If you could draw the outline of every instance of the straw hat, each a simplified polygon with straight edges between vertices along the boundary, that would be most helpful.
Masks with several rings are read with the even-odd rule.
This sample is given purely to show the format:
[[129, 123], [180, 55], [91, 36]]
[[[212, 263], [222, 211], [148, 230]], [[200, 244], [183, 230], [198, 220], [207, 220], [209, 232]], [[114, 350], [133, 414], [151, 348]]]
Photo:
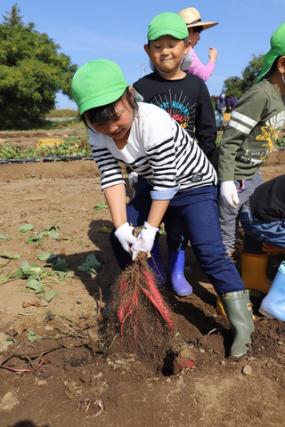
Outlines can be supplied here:
[[196, 8], [192, 7], [191, 7], [180, 10], [178, 13], [184, 20], [188, 28], [199, 27], [203, 27], [203, 30], [210, 28], [218, 24], [218, 22], [210, 21], [202, 21], [201, 16], [199, 12]]

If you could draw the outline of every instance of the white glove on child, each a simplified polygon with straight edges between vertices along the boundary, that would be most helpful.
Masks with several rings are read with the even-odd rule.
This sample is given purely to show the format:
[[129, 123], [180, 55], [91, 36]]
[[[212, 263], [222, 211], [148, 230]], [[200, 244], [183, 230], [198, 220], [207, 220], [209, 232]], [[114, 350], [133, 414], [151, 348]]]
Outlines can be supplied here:
[[133, 254], [132, 259], [135, 260], [139, 252], [150, 252], [153, 246], [154, 242], [155, 236], [159, 228], [151, 226], [149, 223], [145, 222], [143, 228], [140, 233], [134, 244], [132, 245], [131, 250]]
[[136, 238], [133, 234], [134, 227], [130, 226], [131, 225], [127, 222], [126, 222], [117, 229], [114, 234], [117, 238], [122, 246], [127, 252], [131, 253], [131, 246], [136, 242]]
[[234, 182], [232, 181], [224, 181], [221, 183], [220, 192], [220, 196], [223, 202], [230, 206], [234, 208], [238, 207], [239, 203], [239, 199], [236, 187]]

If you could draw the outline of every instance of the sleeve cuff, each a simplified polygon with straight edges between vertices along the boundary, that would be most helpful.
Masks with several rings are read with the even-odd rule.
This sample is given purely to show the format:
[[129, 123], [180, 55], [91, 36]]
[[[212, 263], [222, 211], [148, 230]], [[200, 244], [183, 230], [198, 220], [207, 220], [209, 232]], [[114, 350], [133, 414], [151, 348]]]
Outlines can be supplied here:
[[111, 183], [103, 184], [102, 183], [100, 187], [101, 191], [103, 191], [108, 188], [119, 184], [124, 184], [124, 185], [126, 184], [124, 179], [122, 179]]
[[150, 192], [152, 200], [168, 200], [172, 199], [179, 190], [179, 186], [177, 186], [175, 187], [170, 189], [164, 190], [153, 190]]

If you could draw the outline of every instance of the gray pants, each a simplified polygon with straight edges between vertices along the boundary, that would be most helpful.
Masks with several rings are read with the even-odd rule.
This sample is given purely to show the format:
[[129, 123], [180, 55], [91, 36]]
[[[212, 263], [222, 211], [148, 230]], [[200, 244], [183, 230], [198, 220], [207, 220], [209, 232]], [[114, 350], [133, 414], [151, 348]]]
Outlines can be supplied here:
[[220, 199], [219, 203], [220, 219], [222, 238], [227, 252], [231, 254], [235, 246], [236, 239], [239, 220], [239, 215], [243, 205], [247, 204], [250, 196], [259, 185], [262, 184], [262, 178], [259, 171], [250, 179], [243, 181], [241, 187], [241, 181], [235, 181], [236, 186], [238, 191], [239, 201], [239, 205], [235, 208], [231, 207], [226, 204]]

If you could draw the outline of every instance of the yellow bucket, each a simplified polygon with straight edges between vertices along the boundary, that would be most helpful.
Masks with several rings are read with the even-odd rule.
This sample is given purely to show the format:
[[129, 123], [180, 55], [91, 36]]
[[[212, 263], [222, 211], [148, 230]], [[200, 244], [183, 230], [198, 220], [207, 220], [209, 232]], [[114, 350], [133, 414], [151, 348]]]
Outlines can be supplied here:
[[243, 252], [241, 254], [241, 276], [244, 282], [246, 289], [252, 289], [266, 294], [271, 286], [271, 283], [267, 276], [266, 269], [267, 271], [268, 254], [264, 253], [260, 254], [254, 254]]
[[42, 139], [38, 139], [36, 144], [36, 148], [51, 147], [57, 146], [62, 144], [64, 143], [64, 139], [62, 138], [40, 138]]

